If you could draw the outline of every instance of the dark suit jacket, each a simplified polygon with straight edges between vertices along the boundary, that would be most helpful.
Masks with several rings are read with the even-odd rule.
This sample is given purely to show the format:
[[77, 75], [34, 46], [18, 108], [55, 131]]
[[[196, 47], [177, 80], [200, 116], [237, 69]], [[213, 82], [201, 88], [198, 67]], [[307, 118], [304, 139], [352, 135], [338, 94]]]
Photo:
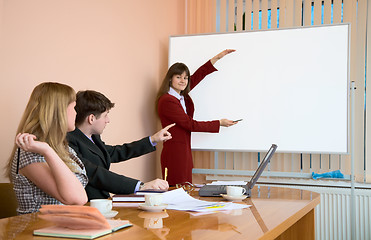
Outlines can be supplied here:
[[77, 155], [85, 165], [89, 181], [85, 189], [87, 193], [89, 200], [93, 199], [108, 198], [110, 193], [119, 194], [126, 194], [133, 193], [139, 180], [131, 178], [109, 171], [110, 165], [112, 163], [116, 163], [140, 156], [153, 151], [156, 149], [150, 142], [148, 136], [142, 139], [131, 143], [116, 146], [106, 145], [101, 139], [99, 135], [92, 135], [93, 142], [77, 128], [75, 130], [67, 134], [67, 138], [69, 145], [76, 151]]
[[[161, 162], [162, 172], [164, 175], [164, 169], [168, 168], [167, 180], [170, 186], [180, 183], [187, 182], [192, 182], [192, 174], [193, 162], [191, 148], [191, 132], [210, 132], [214, 133], [219, 132], [220, 124], [219, 120], [209, 121], [197, 121], [193, 119], [194, 109], [194, 105], [192, 100], [189, 96], [185, 98], [185, 103], [187, 111], [187, 115], [184, 111], [179, 100], [175, 97], [167, 93], [160, 97], [158, 104], [158, 112], [163, 127], [175, 122], [177, 124], [168, 130], [172, 135], [172, 139], [168, 141], [164, 142], [161, 157]], [[195, 72], [190, 78], [191, 89], [195, 87], [205, 76], [215, 71], [216, 70], [209, 60]]]

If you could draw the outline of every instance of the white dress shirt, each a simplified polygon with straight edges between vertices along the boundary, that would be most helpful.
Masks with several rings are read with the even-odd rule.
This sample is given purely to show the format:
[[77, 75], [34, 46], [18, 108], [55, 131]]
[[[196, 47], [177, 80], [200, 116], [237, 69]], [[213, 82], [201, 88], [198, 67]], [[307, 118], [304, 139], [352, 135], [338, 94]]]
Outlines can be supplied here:
[[183, 96], [179, 94], [178, 94], [171, 86], [168, 92], [168, 94], [169, 94], [175, 97], [179, 100], [180, 100], [181, 106], [182, 106], [185, 113], [187, 114], [187, 112], [185, 104], [184, 96]]

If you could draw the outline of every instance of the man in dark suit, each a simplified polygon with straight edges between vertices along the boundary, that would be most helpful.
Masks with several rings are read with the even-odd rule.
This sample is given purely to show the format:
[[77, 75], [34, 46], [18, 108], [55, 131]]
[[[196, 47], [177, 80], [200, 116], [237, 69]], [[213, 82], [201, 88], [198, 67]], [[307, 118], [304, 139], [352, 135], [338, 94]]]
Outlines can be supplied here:
[[174, 125], [171, 124], [153, 135], [131, 143], [113, 146], [107, 145], [101, 140], [100, 136], [109, 120], [108, 116], [109, 110], [115, 106], [109, 99], [99, 92], [88, 90], [86, 91], [79, 91], [76, 96], [76, 104], [75, 108], [77, 113], [76, 120], [76, 129], [68, 133], [67, 138], [69, 144], [76, 152], [85, 165], [89, 181], [85, 189], [89, 199], [109, 198], [109, 193], [118, 194], [128, 194], [136, 192], [137, 190], [154, 189], [166, 190], [169, 186], [167, 181], [159, 179], [144, 183], [138, 180], [115, 173], [109, 170], [111, 163], [116, 163], [140, 156], [155, 150], [155, 146], [157, 142], [164, 141], [171, 139], [171, 135], [167, 130]]

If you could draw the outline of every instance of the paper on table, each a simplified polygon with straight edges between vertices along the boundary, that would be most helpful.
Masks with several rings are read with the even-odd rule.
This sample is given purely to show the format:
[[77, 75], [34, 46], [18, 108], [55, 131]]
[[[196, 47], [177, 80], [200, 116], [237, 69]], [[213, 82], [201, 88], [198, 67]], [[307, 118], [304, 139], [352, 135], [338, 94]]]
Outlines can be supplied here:
[[218, 205], [210, 207], [207, 207], [203, 209], [198, 209], [194, 211], [201, 212], [206, 212], [223, 211], [227, 211], [241, 209], [251, 207], [251, 205], [239, 204], [230, 202], [223, 205]]
[[182, 187], [178, 189], [174, 190], [163, 193], [163, 203], [168, 204], [167, 209], [179, 210], [184, 211], [194, 211], [205, 212], [212, 211], [229, 210], [246, 208], [250, 206], [242, 204], [237, 204], [230, 202], [213, 202], [196, 199], [187, 194]]
[[199, 200], [192, 197], [185, 192], [184, 189], [181, 188], [167, 192], [163, 194], [163, 202], [168, 205], [168, 209], [181, 210], [185, 211], [212, 206], [216, 204], [216, 202], [211, 202]]

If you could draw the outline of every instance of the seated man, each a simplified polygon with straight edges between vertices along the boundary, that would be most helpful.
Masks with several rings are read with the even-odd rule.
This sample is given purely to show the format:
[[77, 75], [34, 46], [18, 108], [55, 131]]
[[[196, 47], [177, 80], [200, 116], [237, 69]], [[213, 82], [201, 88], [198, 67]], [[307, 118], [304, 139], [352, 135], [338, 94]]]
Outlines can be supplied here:
[[157, 142], [164, 141], [171, 139], [171, 135], [167, 130], [175, 124], [168, 126], [153, 135], [131, 143], [113, 146], [107, 145], [101, 140], [100, 136], [109, 120], [108, 116], [109, 110], [115, 106], [109, 99], [99, 92], [89, 90], [87, 91], [79, 91], [76, 96], [76, 105], [75, 107], [77, 114], [75, 123], [77, 128], [73, 131], [68, 133], [67, 138], [69, 144], [76, 152], [85, 165], [89, 181], [85, 189], [89, 199], [109, 198], [109, 193], [118, 194], [128, 194], [136, 192], [137, 190], [154, 189], [158, 189], [165, 190], [169, 187], [167, 181], [159, 179], [144, 183], [138, 180], [109, 171], [110, 164], [120, 162], [146, 154], [155, 150], [155, 146]]

